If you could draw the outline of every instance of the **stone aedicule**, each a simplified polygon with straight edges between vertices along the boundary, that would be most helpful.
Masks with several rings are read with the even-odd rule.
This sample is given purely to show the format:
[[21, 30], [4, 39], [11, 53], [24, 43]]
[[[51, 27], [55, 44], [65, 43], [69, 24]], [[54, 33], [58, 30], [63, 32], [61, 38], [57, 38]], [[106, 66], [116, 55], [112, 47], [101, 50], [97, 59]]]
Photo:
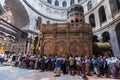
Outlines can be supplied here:
[[[56, 24], [58, 23], [50, 24], [51, 23], [46, 24], [42, 24], [41, 31], [43, 36], [42, 41], [41, 54], [50, 55], [48, 54], [55, 55], [62, 55], [60, 56], [67, 55], [78, 55], [80, 56], [85, 55], [89, 55], [89, 57], [92, 53], [92, 46], [91, 42], [92, 30], [90, 25], [86, 24], [85, 25], [84, 19], [84, 15], [80, 13], [84, 13], [80, 10], [78, 11], [75, 9], [73, 8], [79, 8], [82, 6], [78, 5], [74, 5], [73, 7], [72, 5], [72, 9], [73, 9], [75, 10], [71, 12], [71, 10], [70, 8], [68, 12], [68, 22], [66, 23], [62, 23]], [[78, 18], [78, 16], [79, 12], [80, 14]], [[74, 18], [71, 16], [74, 15]], [[76, 16], [77, 14], [77, 18]]]

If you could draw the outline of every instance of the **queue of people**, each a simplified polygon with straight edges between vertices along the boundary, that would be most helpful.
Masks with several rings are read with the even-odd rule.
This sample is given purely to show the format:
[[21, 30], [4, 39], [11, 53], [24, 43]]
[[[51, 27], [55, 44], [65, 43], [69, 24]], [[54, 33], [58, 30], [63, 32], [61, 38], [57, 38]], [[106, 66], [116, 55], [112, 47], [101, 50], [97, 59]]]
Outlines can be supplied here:
[[0, 53], [0, 64], [4, 64], [2, 63], [7, 62], [8, 58], [8, 56], [11, 56], [3, 53]]
[[96, 76], [100, 76], [109, 77], [115, 79], [120, 79], [120, 56], [116, 57], [111, 57], [101, 56], [97, 57], [93, 56], [91, 59], [87, 56], [71, 56], [73, 55], [69, 56], [54, 56], [48, 55], [50, 56], [42, 55], [44, 56], [30, 55], [20, 55], [12, 54], [14, 55], [10, 55], [8, 59], [8, 62], [10, 62], [12, 66], [18, 67], [20, 68], [33, 69], [37, 69], [43, 71], [53, 71], [55, 74], [55, 76], [60, 76], [62, 72], [65, 76], [65, 74], [69, 74], [73, 76], [76, 75], [76, 74], [84, 77], [93, 75], [94, 74], [98, 75]]

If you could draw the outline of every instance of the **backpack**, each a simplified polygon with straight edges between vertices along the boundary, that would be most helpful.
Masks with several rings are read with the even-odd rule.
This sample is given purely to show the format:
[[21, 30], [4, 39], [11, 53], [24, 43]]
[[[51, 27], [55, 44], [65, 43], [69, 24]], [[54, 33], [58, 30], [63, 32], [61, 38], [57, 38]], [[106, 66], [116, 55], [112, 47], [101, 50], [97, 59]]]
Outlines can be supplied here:
[[12, 59], [12, 61], [15, 61], [16, 56], [13, 56]]
[[97, 60], [93, 60], [93, 63], [92, 61], [93, 65], [97, 66], [98, 65], [98, 61]]
[[86, 63], [85, 65], [85, 62], [81, 62], [81, 66], [84, 67], [85, 67]]
[[67, 66], [71, 65], [70, 64], [69, 60], [67, 60], [65, 61], [66, 65]]
[[44, 57], [42, 57], [41, 60], [43, 63], [45, 61]]

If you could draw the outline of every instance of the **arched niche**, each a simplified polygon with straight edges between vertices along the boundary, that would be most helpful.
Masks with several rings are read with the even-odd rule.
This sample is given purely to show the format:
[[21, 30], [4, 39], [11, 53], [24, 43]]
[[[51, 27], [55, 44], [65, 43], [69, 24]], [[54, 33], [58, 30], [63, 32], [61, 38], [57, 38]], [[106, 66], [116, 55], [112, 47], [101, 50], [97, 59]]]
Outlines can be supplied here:
[[52, 4], [52, 0], [48, 0], [46, 1], [50, 4]]
[[65, 7], [67, 6], [67, 2], [65, 1], [63, 1], [62, 6]]
[[102, 6], [100, 7], [98, 13], [99, 11], [99, 16], [100, 22], [101, 24], [105, 22], [106, 20], [107, 22], [105, 10], [104, 6]]
[[108, 33], [107, 31], [103, 33], [102, 36], [102, 41], [105, 42], [109, 42], [110, 38], [110, 36], [109, 31]]
[[59, 2], [56, 0], [55, 2], [55, 6], [58, 6], [59, 8]]
[[115, 29], [117, 37], [117, 39], [119, 47], [120, 49], [120, 23], [118, 23]]
[[93, 28], [96, 26], [95, 21], [95, 17], [93, 13], [89, 16], [89, 21], [91, 25], [92, 29]]
[[70, 5], [72, 5], [76, 3], [74, 2], [76, 1], [72, 0], [70, 1]]
[[90, 1], [87, 3], [87, 7], [88, 11], [92, 9], [92, 1]]

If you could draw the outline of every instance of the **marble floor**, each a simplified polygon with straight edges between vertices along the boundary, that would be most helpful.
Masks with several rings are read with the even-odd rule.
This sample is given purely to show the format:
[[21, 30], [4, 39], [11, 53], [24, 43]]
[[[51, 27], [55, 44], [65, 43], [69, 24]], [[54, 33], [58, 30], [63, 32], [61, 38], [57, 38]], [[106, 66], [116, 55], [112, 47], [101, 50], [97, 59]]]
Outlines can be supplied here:
[[[34, 70], [22, 69], [14, 67], [8, 66], [0, 66], [0, 80], [84, 80], [81, 76], [75, 75], [76, 76], [66, 75], [62, 75], [62, 73], [60, 77], [54, 77], [54, 73], [52, 72], [41, 72], [38, 70]], [[109, 79], [105, 78], [99, 78], [94, 75], [92, 76], [88, 76], [88, 80], [113, 80], [115, 79], [111, 79], [107, 78]]]

